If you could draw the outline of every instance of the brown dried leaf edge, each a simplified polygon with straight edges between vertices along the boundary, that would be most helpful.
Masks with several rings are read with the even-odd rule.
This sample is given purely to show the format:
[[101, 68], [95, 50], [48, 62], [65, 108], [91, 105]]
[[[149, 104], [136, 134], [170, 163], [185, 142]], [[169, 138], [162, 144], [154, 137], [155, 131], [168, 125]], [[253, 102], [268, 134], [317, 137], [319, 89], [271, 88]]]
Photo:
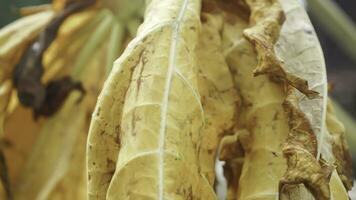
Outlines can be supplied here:
[[[287, 170], [283, 178], [280, 182], [280, 193], [284, 192], [284, 185], [291, 185], [304, 184], [316, 199], [326, 200], [330, 198], [330, 194], [329, 181], [334, 167], [325, 164], [322, 159], [317, 160], [318, 142], [315, 134], [308, 119], [299, 107], [297, 99], [295, 95], [296, 89], [311, 99], [319, 97], [318, 92], [309, 89], [307, 81], [285, 71], [283, 66], [283, 62], [278, 59], [274, 51], [274, 46], [278, 39], [280, 30], [285, 18], [283, 11], [280, 4], [277, 0], [263, 1], [245, 0], [251, 11], [250, 20], [250, 27], [244, 31], [245, 38], [254, 46], [258, 56], [258, 65], [254, 72], [254, 75], [268, 74], [272, 77], [277, 78], [283, 81], [287, 94], [283, 106], [289, 117], [289, 122], [290, 132], [284, 145], [283, 152], [287, 160]], [[350, 181], [342, 175], [344, 183], [347, 189], [350, 189]], [[334, 144], [334, 152], [346, 152], [347, 148], [340, 149]], [[340, 165], [337, 165], [338, 172], [345, 171]], [[348, 171], [343, 174], [350, 174]], [[340, 163], [340, 161], [335, 162]]]

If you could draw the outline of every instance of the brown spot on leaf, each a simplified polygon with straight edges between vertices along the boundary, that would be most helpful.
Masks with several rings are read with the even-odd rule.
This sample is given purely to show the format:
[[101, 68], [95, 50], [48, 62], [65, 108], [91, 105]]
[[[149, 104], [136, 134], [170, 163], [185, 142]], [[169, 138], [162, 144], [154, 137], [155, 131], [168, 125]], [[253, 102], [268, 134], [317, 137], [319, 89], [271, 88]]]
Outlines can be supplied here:
[[106, 165], [108, 169], [111, 169], [116, 168], [116, 162], [108, 158], [107, 159]]

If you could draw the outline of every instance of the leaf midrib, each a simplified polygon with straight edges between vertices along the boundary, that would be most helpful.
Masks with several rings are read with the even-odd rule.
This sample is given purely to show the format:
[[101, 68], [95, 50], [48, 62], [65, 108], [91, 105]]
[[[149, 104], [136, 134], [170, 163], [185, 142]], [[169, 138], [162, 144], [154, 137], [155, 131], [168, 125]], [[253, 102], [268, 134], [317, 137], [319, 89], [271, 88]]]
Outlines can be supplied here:
[[184, 0], [183, 4], [180, 10], [177, 18], [172, 25], [172, 29], [173, 28], [171, 41], [169, 59], [169, 64], [167, 72], [167, 76], [164, 90], [163, 94], [163, 98], [161, 106], [161, 116], [159, 136], [159, 145], [158, 149], [159, 157], [158, 162], [159, 169], [158, 176], [159, 180], [158, 189], [158, 200], [164, 200], [164, 168], [163, 170], [164, 162], [164, 149], [165, 139], [167, 120], [169, 97], [173, 76], [175, 72], [176, 62], [177, 47], [179, 36], [180, 26], [186, 10], [187, 6], [188, 0]]

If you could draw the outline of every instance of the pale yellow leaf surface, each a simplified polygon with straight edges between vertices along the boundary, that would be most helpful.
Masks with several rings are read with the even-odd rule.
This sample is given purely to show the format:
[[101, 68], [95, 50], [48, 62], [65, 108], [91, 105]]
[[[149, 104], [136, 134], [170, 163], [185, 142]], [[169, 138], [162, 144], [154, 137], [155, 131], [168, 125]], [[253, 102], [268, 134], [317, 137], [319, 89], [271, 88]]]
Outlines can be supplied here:
[[215, 195], [209, 183], [199, 172], [198, 158], [202, 131], [204, 122], [200, 99], [197, 92], [198, 76], [197, 62], [194, 50], [197, 44], [199, 30], [200, 1], [176, 0], [165, 1], [153, 0], [148, 3], [145, 15], [145, 20], [138, 30], [137, 36], [128, 46], [124, 53], [115, 63], [113, 70], [105, 84], [92, 119], [88, 143], [88, 163], [89, 199], [216, 199]]
[[10, 80], [7, 80], [0, 85], [0, 138], [3, 138], [4, 134], [4, 122], [6, 115], [6, 110], [9, 103], [10, 97], [11, 99], [11, 94], [12, 84]]
[[11, 97], [11, 91], [12, 85], [10, 80], [7, 80], [0, 85], [0, 147], [1, 159], [0, 163], [1, 173], [2, 179], [0, 185], [0, 199], [4, 199], [9, 195], [10, 187], [8, 183], [9, 181], [4, 179], [5, 175], [9, 180], [8, 170], [5, 159], [6, 161], [4, 150], [5, 145], [4, 138], [4, 123], [6, 115], [6, 110], [9, 103], [9, 101]]
[[272, 82], [268, 76], [262, 76], [254, 77], [253, 74], [258, 62], [256, 53], [253, 46], [243, 37], [242, 33], [243, 29], [247, 27], [247, 22], [239, 16], [230, 16], [230, 23], [225, 23], [224, 28], [223, 37], [225, 46], [226, 60], [234, 76], [235, 84], [241, 96], [242, 100], [240, 116], [237, 122], [238, 128], [245, 130], [249, 133], [246, 139], [241, 141], [244, 148], [245, 154], [242, 170], [238, 184], [237, 193], [235, 197], [229, 194], [229, 199], [249, 200], [256, 199], [275, 200], [278, 196], [278, 187], [280, 178], [282, 177], [286, 168], [286, 163], [282, 153], [282, 145], [288, 133], [288, 121], [282, 106], [284, 99], [284, 91], [282, 86], [276, 82]]
[[245, 127], [250, 133], [250, 139], [248, 144], [245, 144], [245, 157], [241, 176], [239, 181], [239, 185], [237, 199], [275, 199], [278, 195], [278, 187], [279, 181], [285, 170], [286, 164], [282, 154], [282, 144], [285, 139], [288, 132], [288, 122], [283, 109], [282, 105], [284, 98], [282, 87], [275, 83], [271, 82], [267, 76], [253, 77], [253, 71], [257, 62], [253, 49], [247, 41], [241, 38], [240, 43], [236, 45], [237, 48], [228, 55], [227, 61], [232, 70], [239, 71], [235, 75], [235, 81], [243, 100], [239, 122], [240, 126]]
[[101, 4], [105, 7], [111, 10], [112, 14], [113, 12], [114, 14], [117, 19], [126, 23], [130, 20], [138, 17], [142, 17], [143, 14], [145, 9], [145, 0], [134, 0], [136, 1], [128, 0], [101, 0]]
[[39, 200], [46, 199], [53, 188], [63, 176], [68, 167], [69, 160], [78, 134], [85, 134], [85, 120], [86, 114], [84, 108], [76, 104], [79, 96], [77, 93], [73, 93], [68, 99], [62, 109], [54, 116], [45, 123], [41, 129], [41, 132], [34, 145], [31, 153], [26, 164], [22, 169], [22, 173], [18, 182], [15, 186], [14, 193], [14, 199], [18, 200], [27, 199]]
[[334, 170], [331, 176], [330, 182], [331, 198], [333, 200], [348, 200], [349, 198], [349, 196], [338, 174], [336, 170]]
[[78, 137], [74, 146], [67, 170], [61, 179], [53, 189], [49, 195], [46, 199], [51, 200], [69, 200], [73, 199], [78, 200], [85, 200], [87, 192], [86, 189], [86, 181], [85, 158], [85, 147], [87, 136], [85, 131], [79, 133]]
[[[22, 106], [17, 106], [11, 114], [5, 118], [4, 129], [5, 133], [4, 140], [8, 145], [4, 145], [5, 156], [7, 159], [7, 163], [9, 170], [10, 180], [11, 184], [17, 184], [18, 180], [23, 168], [25, 165], [28, 157], [31, 152], [32, 147], [36, 140], [39, 134], [38, 134], [43, 123], [43, 120], [35, 122], [33, 118], [32, 111]], [[21, 126], [19, 126], [19, 121], [21, 122]]]
[[198, 90], [202, 100], [202, 106], [204, 111], [205, 121], [205, 126], [202, 132], [200, 153], [199, 158], [199, 162], [201, 166], [201, 172], [207, 179], [211, 185], [214, 185], [215, 176], [214, 169], [214, 164], [216, 160], [218, 145], [221, 138], [232, 129], [235, 121], [235, 116], [237, 113], [237, 107], [239, 101], [231, 75], [223, 54], [221, 37], [219, 33], [222, 31], [223, 25], [223, 19], [221, 16], [204, 13], [202, 17], [204, 18], [200, 35], [199, 43], [197, 49], [197, 56], [199, 60], [199, 68]]

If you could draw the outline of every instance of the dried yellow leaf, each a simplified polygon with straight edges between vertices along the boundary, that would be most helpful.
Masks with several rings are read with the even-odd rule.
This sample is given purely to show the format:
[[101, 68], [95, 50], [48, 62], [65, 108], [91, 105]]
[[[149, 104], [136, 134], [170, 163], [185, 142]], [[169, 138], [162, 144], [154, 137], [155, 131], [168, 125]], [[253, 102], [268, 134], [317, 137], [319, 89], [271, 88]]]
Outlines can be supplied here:
[[140, 199], [216, 199], [215, 195], [209, 182], [200, 172], [199, 157], [203, 133], [204, 115], [198, 91], [198, 70], [195, 49], [197, 45], [200, 22], [200, 1], [176, 0], [165, 1], [153, 0], [147, 6], [145, 21], [140, 27], [137, 36], [130, 44], [121, 57], [116, 61], [112, 72], [106, 82], [93, 116], [88, 144], [89, 199], [123, 199], [127, 198]]
[[[32, 152], [19, 180], [14, 192], [15, 196], [14, 198], [19, 200], [24, 199], [46, 199], [52, 190], [64, 174], [68, 166], [68, 160], [70, 157], [78, 134], [83, 134], [86, 114], [82, 109], [84, 107], [78, 107], [76, 103], [79, 94], [72, 94], [68, 99], [66, 103], [58, 114], [47, 121], [42, 128], [39, 137], [34, 145]], [[63, 126], [66, 124], [70, 125], [63, 129]]]
[[197, 57], [199, 60], [198, 89], [202, 102], [202, 106], [204, 111], [205, 121], [205, 125], [201, 135], [201, 146], [199, 156], [200, 171], [207, 179], [211, 185], [214, 185], [215, 176], [214, 169], [217, 154], [218, 146], [221, 138], [232, 129], [235, 121], [235, 115], [237, 115], [237, 105], [240, 103], [234, 86], [232, 77], [224, 57], [221, 38], [219, 34], [222, 30], [223, 26], [223, 19], [220, 15], [203, 14], [204, 21], [202, 24], [202, 29], [200, 35], [199, 43], [197, 47]]

